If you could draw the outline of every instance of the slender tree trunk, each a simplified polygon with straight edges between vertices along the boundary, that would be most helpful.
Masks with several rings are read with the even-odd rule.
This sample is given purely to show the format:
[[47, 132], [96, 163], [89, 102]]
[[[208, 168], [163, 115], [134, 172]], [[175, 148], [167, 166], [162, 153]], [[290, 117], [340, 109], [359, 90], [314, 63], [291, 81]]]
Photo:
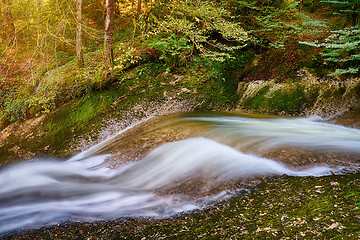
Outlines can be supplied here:
[[357, 24], [359, 21], [358, 20], [360, 8], [360, 2], [351, 6], [352, 12], [351, 16], [351, 20], [352, 26], [358, 25]]
[[142, 0], [138, 0], [137, 14], [138, 18], [140, 16], [141, 12]]
[[37, 47], [40, 47], [41, 37], [41, 19], [42, 5], [41, 7], [42, 2], [41, 0], [37, 0], [37, 15], [38, 13], [37, 20]]
[[145, 9], [144, 14], [144, 18], [145, 24], [142, 34], [142, 39], [145, 40], [145, 35], [147, 31], [148, 25], [149, 16], [152, 9], [151, 10], [151, 6], [149, 9], [149, 6], [147, 2], [148, 1], [144, 1], [144, 7]]
[[83, 43], [82, 45], [82, 0], [77, 0], [77, 23], [76, 40], [76, 44], [77, 62], [77, 67], [80, 68], [84, 66], [84, 61], [82, 47]]
[[113, 61], [114, 63], [113, 56], [113, 51], [112, 47], [114, 30], [114, 16], [115, 0], [106, 0], [106, 8], [105, 27], [105, 31], [104, 52], [104, 63], [105, 69], [109, 71], [113, 66]]

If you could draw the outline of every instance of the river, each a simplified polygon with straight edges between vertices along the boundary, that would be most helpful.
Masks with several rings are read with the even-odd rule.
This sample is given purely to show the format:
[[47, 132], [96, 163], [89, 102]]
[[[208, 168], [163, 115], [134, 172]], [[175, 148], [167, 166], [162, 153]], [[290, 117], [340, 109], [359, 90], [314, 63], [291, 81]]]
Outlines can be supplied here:
[[15, 231], [36, 228], [71, 221], [96, 221], [127, 217], [149, 216], [154, 217], [167, 217], [177, 214], [207, 207], [217, 202], [235, 196], [241, 189], [241, 183], [258, 177], [283, 175], [300, 176], [318, 176], [347, 173], [357, 171], [360, 163], [360, 134], [358, 113], [354, 113], [326, 119], [315, 116], [303, 118], [282, 118], [269, 116], [232, 113], [188, 113], [157, 117], [144, 120], [125, 129], [108, 139], [68, 159], [43, 158], [20, 162], [2, 169], [0, 173], [0, 236]]

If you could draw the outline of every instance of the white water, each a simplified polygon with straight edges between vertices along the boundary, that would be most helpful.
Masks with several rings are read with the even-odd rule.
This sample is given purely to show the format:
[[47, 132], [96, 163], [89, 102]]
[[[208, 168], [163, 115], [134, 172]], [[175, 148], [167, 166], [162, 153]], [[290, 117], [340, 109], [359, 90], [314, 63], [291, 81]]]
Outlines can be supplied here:
[[[102, 163], [112, 155], [95, 155], [107, 142], [103, 142], [82, 155], [76, 156], [66, 161], [51, 161], [46, 159], [18, 164], [0, 171], [0, 234], [26, 228], [34, 228], [66, 221], [85, 221], [104, 220], [129, 216], [149, 216], [166, 217], [181, 212], [188, 211], [207, 206], [218, 198], [226, 197], [227, 193], [223, 192], [213, 196], [194, 199], [190, 196], [182, 195], [158, 194], [159, 190], [168, 188], [204, 174], [211, 176], [211, 181], [221, 183], [246, 176], [280, 175], [285, 174], [295, 176], [320, 176], [330, 174], [331, 168], [322, 166], [299, 170], [295, 170], [275, 161], [243, 153], [231, 147], [203, 137], [197, 137], [161, 145], [139, 161], [123, 165], [116, 169], [110, 169]], [[233, 117], [222, 117], [220, 118], [199, 118], [195, 120], [214, 122], [219, 134], [225, 137], [244, 136], [256, 137], [258, 144], [272, 146], [281, 144], [306, 146], [320, 149], [335, 148], [339, 151], [349, 151], [360, 152], [360, 134], [358, 130], [320, 122], [310, 119], [252, 119]], [[254, 144], [254, 139], [249, 140]]]
[[[265, 151], [280, 146], [295, 146], [318, 150], [326, 150], [344, 152], [360, 153], [360, 129], [346, 127], [325, 122], [325, 120], [318, 116], [314, 116], [306, 118], [295, 118], [259, 119], [240, 117], [222, 116], [220, 117], [196, 117], [188, 118], [188, 120], [207, 122], [213, 125], [216, 136], [223, 139], [223, 141], [228, 141], [234, 143], [238, 142], [240, 148], [245, 148], [254, 146]], [[246, 141], [242, 140], [246, 137]]]

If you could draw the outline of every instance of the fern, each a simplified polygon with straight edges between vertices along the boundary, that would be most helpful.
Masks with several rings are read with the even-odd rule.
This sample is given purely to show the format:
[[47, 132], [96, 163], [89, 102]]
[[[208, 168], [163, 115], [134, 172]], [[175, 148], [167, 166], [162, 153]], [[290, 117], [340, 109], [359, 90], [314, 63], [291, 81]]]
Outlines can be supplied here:
[[319, 47], [323, 48], [322, 56], [326, 57], [325, 60], [326, 62], [335, 64], [338, 66], [342, 65], [342, 68], [337, 68], [334, 73], [330, 74], [330, 76], [340, 75], [347, 74], [356, 74], [360, 71], [358, 67], [360, 62], [360, 23], [358, 25], [334, 31], [332, 33], [329, 37], [327, 37], [323, 43], [315, 42], [305, 42], [301, 41], [298, 43], [308, 45], [314, 47]]
[[333, 73], [328, 75], [330, 76], [334, 76], [346, 74], [355, 74], [359, 72], [359, 68], [351, 68], [347, 69], [335, 69], [337, 70]]

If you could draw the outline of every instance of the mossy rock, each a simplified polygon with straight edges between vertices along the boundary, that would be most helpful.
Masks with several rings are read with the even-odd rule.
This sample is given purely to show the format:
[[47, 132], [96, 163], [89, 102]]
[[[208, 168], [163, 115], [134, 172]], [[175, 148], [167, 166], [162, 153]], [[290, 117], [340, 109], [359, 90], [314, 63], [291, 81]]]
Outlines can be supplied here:
[[339, 98], [343, 96], [346, 91], [346, 88], [344, 87], [341, 87], [337, 88], [331, 88], [327, 89], [322, 93], [321, 97], [325, 99], [335, 98]]
[[265, 112], [269, 112], [277, 114], [280, 113], [290, 114], [292, 115], [301, 113], [304, 109], [311, 106], [316, 100], [318, 93], [318, 88], [306, 88], [299, 84], [294, 85], [296, 86], [291, 85], [291, 87], [285, 88], [280, 88], [272, 92], [270, 85], [264, 87], [257, 91], [255, 95], [248, 98], [243, 102], [243, 106], [248, 109], [252, 109], [258, 111]]

